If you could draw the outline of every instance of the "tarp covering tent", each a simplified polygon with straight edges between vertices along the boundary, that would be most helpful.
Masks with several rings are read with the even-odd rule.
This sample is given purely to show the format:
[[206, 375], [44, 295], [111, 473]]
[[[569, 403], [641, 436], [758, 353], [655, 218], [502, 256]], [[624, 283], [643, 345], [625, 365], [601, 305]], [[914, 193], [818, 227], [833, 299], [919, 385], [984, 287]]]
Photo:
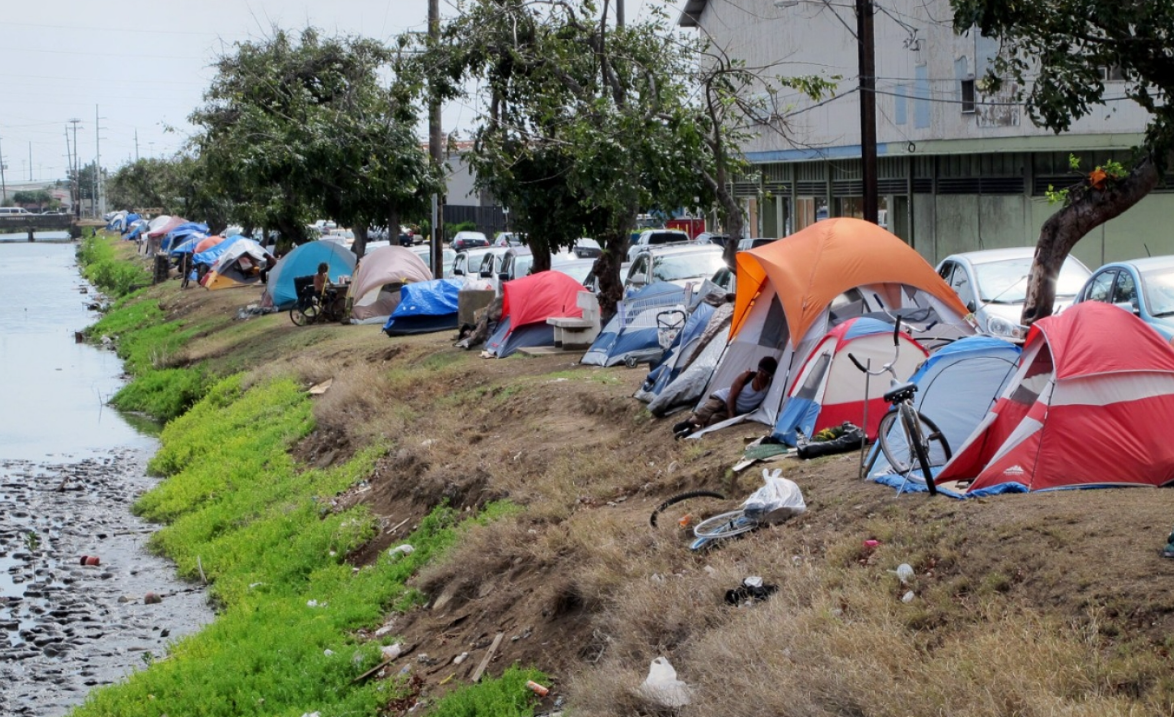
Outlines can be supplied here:
[[121, 210], [111, 214], [106, 226], [107, 230], [118, 230], [121, 234], [129, 223], [125, 220], [129, 212], [125, 210]]
[[747, 417], [774, 426], [782, 404], [812, 348], [834, 326], [844, 320], [870, 312], [925, 309], [930, 318], [923, 322], [939, 332], [952, 332], [955, 337], [974, 334], [966, 319], [968, 312], [955, 293], [916, 250], [876, 224], [852, 218], [822, 220], [784, 239], [737, 254], [737, 292], [728, 345], [703, 395], [729, 385], [737, 375], [768, 355], [778, 358], [779, 368], [761, 407]]
[[406, 284], [431, 280], [434, 276], [416, 253], [400, 246], [388, 246], [377, 249], [363, 257], [355, 274], [350, 291], [353, 301], [352, 317], [358, 322], [384, 322], [393, 312], [400, 299], [399, 289]]
[[640, 389], [635, 392], [634, 397], [647, 403], [656, 398], [664, 388], [672, 382], [688, 364], [697, 348], [704, 331], [717, 308], [711, 304], [703, 302], [697, 305], [689, 315], [682, 330], [679, 332], [661, 360], [652, 364], [649, 373]]
[[296, 277], [315, 275], [321, 262], [329, 265], [328, 275], [331, 282], [337, 283], [340, 277], [353, 275], [356, 262], [355, 254], [341, 245], [330, 242], [312, 241], [300, 245], [280, 259], [268, 275], [267, 287], [262, 299], [262, 306], [274, 306], [282, 310], [291, 309], [298, 299], [294, 281]]
[[137, 240], [148, 228], [149, 224], [146, 220], [140, 219], [127, 227], [126, 240], [131, 241]]
[[161, 246], [163, 250], [172, 253], [175, 247], [182, 243], [188, 238], [194, 235], [199, 234], [202, 238], [208, 236], [209, 229], [206, 224], [191, 222], [186, 222], [175, 227], [166, 233]]
[[1095, 486], [1166, 485], [1174, 481], [1174, 441], [1170, 437], [1170, 426], [1174, 424], [1174, 350], [1151, 328], [1127, 310], [1099, 302], [1083, 302], [1034, 323], [1029, 333], [1016, 371], [993, 408], [938, 475], [937, 482], [972, 479], [967, 494], [1033, 491]]
[[678, 323], [682, 328], [687, 317], [685, 303], [685, 290], [681, 287], [667, 282], [657, 281], [643, 287], [627, 299], [620, 302], [615, 315], [604, 328], [580, 361], [583, 365], [616, 366], [630, 357], [639, 359], [661, 354], [665, 350], [660, 345], [658, 335], [658, 317], [666, 323]]
[[213, 243], [214, 244], [223, 241], [223, 237], [214, 236], [210, 237], [200, 232], [193, 232], [183, 237], [181, 240], [173, 240], [169, 254], [173, 257], [186, 253], [189, 254], [196, 254], [199, 250], [199, 245], [211, 239], [219, 240]]
[[[170, 215], [160, 215], [151, 219], [148, 223], [148, 227], [147, 232], [148, 236], [151, 232], [161, 229], [171, 222], [172, 218]], [[180, 223], [184, 222], [181, 218]]]
[[194, 254], [192, 260], [193, 266], [204, 264], [211, 268], [223, 254], [237, 242], [247, 238], [241, 235], [235, 235], [224, 239], [224, 240]]
[[557, 271], [544, 271], [504, 283], [503, 287], [502, 318], [496, 330], [486, 342], [486, 352], [491, 356], [503, 358], [523, 347], [554, 346], [554, 328], [546, 323], [546, 319], [554, 317], [582, 317], [582, 309], [577, 305], [578, 293], [585, 290], [582, 285], [569, 276]]
[[401, 300], [384, 327], [383, 331], [390, 336], [407, 335], [457, 329], [458, 296], [464, 281], [459, 278], [433, 280], [405, 285], [401, 290]]
[[[852, 363], [849, 353], [862, 363], [878, 367], [894, 360], [893, 325], [869, 318], [853, 318], [839, 325], [822, 338], [809, 354], [789, 393], [775, 425], [773, 435], [788, 445], [796, 445], [798, 431], [809, 437], [826, 428], [838, 426], [847, 421], [865, 428], [868, 436], [874, 439], [881, 416], [888, 410], [882, 395], [888, 390], [887, 376], [866, 381], [866, 375]], [[893, 369], [899, 381], [911, 376], [927, 355], [925, 350], [904, 332], [898, 335], [899, 349]], [[866, 402], [868, 426], [864, 426]], [[868, 393], [865, 399], [866, 382]]]
[[[909, 380], [919, 387], [914, 396], [914, 406], [937, 426], [949, 447], [955, 450], [963, 444], [991, 409], [1015, 371], [1020, 354], [1020, 347], [1006, 341], [986, 336], [966, 337], [948, 345], [930, 356]], [[906, 483], [902, 477], [895, 476], [879, 445], [874, 445], [870, 457], [869, 479], [907, 489], [924, 490], [924, 484]], [[945, 463], [945, 456], [936, 456], [931, 453], [930, 457], [935, 469]]]
[[700, 335], [694, 342], [689, 357], [682, 354], [680, 358], [674, 361], [673, 371], [675, 375], [663, 385], [657, 387], [655, 397], [649, 401], [648, 410], [654, 415], [660, 417], [693, 405], [702, 397], [713, 372], [726, 348], [726, 339], [733, 314], [733, 303], [726, 303], [716, 308]]
[[251, 239], [241, 237], [225, 250], [216, 261], [211, 270], [203, 279], [202, 284], [206, 289], [213, 290], [251, 285], [260, 282], [260, 270], [272, 256], [259, 244]]
[[216, 235], [207, 237], [201, 240], [196, 244], [194, 253], [201, 253], [225, 241], [225, 237]]
[[164, 222], [159, 222], [160, 219], [164, 219], [164, 217], [158, 217], [150, 222], [147, 235], [149, 239], [161, 239], [174, 229], [189, 222], [185, 219], [181, 217], [166, 217]]

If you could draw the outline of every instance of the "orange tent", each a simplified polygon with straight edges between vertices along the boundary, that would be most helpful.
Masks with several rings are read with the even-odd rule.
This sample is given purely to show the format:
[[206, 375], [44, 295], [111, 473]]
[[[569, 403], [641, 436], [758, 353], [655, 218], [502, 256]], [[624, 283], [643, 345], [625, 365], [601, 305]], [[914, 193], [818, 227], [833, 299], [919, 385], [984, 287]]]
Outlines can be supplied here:
[[200, 241], [195, 248], [195, 253], [200, 253], [225, 241], [225, 238], [221, 236], [210, 236]]
[[926, 291], [963, 317], [969, 313], [953, 290], [917, 252], [893, 234], [872, 223], [853, 218], [836, 218], [818, 222], [784, 239], [737, 254], [737, 295], [730, 336], [736, 336], [744, 324], [755, 299], [768, 281], [772, 283], [781, 303], [792, 336], [801, 338], [838, 295], [855, 287], [878, 284], [903, 284]]

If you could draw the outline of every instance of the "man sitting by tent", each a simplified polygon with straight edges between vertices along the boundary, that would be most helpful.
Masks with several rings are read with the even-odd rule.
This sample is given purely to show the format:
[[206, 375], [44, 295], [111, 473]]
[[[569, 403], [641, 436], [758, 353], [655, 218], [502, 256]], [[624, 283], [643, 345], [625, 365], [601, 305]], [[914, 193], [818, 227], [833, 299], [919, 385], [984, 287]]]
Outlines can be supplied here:
[[732, 417], [749, 413], [758, 408], [765, 398], [777, 367], [777, 359], [768, 355], [759, 361], [757, 370], [747, 370], [736, 377], [729, 388], [716, 390], [703, 405], [686, 419], [673, 426], [674, 436], [679, 439], [688, 435], [697, 429], [710, 426]]

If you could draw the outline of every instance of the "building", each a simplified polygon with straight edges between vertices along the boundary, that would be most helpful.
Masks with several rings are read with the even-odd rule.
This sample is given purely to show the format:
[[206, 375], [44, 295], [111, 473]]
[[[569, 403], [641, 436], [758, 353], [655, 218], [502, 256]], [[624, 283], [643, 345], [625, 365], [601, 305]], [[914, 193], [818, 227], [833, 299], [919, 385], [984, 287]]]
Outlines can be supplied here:
[[[1110, 102], [1060, 136], [1032, 124], [1024, 108], [1013, 101], [1011, 85], [999, 94], [983, 93], [981, 80], [999, 51], [999, 43], [976, 32], [955, 36], [949, 0], [874, 0], [879, 206], [880, 221], [933, 263], [956, 251], [1036, 244], [1042, 223], [1058, 208], [1044, 197], [1050, 185], [1059, 189], [1080, 179], [1069, 170], [1069, 154], [1078, 155], [1086, 171], [1108, 159], [1129, 160], [1131, 147], [1139, 144], [1149, 115], [1130, 101]], [[749, 217], [750, 234], [781, 237], [827, 216], [860, 216], [862, 192], [856, 20], [852, 4], [809, 0], [687, 0], [678, 25], [695, 28], [749, 67], [764, 67], [763, 76], [840, 75], [836, 95], [817, 103], [797, 93], [783, 94], [775, 118], [758, 126], [755, 138], [742, 148], [757, 171], [734, 184]], [[1169, 184], [1080, 242], [1073, 253], [1093, 267], [1112, 260], [1174, 252], [1174, 233], [1156, 230], [1174, 211], [1174, 178]], [[1119, 97], [1121, 84], [1106, 70], [1106, 97]]]
[[506, 229], [508, 216], [503, 208], [489, 192], [477, 189], [475, 185], [476, 175], [465, 156], [473, 150], [473, 142], [468, 140], [450, 140], [446, 149], [446, 192], [443, 219], [446, 226], [469, 222], [475, 224], [478, 230], [490, 235]]

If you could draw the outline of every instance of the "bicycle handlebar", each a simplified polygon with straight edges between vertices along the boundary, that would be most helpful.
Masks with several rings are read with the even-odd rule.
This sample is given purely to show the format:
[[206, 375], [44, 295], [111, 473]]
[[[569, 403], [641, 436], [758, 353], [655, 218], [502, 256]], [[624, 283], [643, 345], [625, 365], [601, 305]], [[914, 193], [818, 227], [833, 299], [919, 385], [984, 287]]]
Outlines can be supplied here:
[[848, 356], [852, 363], [862, 372], [868, 373], [868, 369], [852, 354], [848, 352]]
[[894, 320], [893, 343], [894, 347], [899, 347], [899, 336], [901, 325], [901, 319], [898, 315]]

